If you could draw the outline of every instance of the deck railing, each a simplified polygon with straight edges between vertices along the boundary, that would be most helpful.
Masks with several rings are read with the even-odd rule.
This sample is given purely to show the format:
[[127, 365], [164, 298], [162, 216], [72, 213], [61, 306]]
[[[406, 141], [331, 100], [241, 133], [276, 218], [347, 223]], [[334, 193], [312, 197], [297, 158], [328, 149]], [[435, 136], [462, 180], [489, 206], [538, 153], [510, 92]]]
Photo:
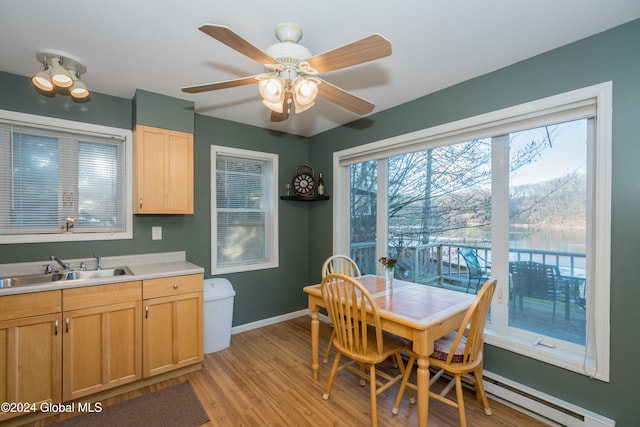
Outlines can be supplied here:
[[[524, 249], [509, 249], [509, 261], [531, 261], [558, 266], [563, 277], [570, 280], [564, 283], [571, 283], [571, 295], [565, 303], [566, 316], [553, 316], [553, 303], [532, 299], [527, 300], [527, 316], [520, 315], [522, 308], [515, 305], [509, 316], [509, 326], [518, 328], [560, 339], [580, 345], [585, 345], [586, 311], [585, 274], [586, 254], [582, 253]], [[491, 263], [491, 250], [489, 245], [472, 245], [453, 242], [443, 242], [424, 245], [408, 246], [394, 252], [390, 251], [388, 255], [399, 259], [395, 272], [397, 278], [413, 282], [448, 288], [462, 292], [475, 288], [476, 282], [471, 288], [466, 264], [459, 250], [465, 248], [470, 248], [476, 251], [477, 255], [484, 260]], [[377, 262], [374, 241], [352, 245], [351, 254], [363, 274], [376, 274]]]
[[[460, 254], [460, 249], [467, 248], [474, 249], [481, 259], [491, 263], [491, 247], [484, 245], [471, 245], [452, 242], [443, 242], [423, 245], [409, 246], [395, 251], [390, 251], [389, 255], [398, 258], [398, 266], [396, 270], [396, 277], [417, 283], [443, 282], [450, 282], [451, 285], [465, 287], [468, 279], [466, 263]], [[582, 253], [524, 249], [513, 249], [509, 250], [509, 261], [533, 261], [558, 266], [563, 276], [578, 278], [585, 278], [586, 254]], [[364, 274], [375, 274], [377, 267], [375, 248], [375, 242], [353, 243], [351, 249], [351, 255]]]

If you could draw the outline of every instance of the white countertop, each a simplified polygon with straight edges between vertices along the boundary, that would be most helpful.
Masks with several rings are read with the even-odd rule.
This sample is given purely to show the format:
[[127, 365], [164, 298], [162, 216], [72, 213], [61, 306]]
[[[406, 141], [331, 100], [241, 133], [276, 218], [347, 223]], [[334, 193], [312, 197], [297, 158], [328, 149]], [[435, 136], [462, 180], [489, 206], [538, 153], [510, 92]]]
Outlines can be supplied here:
[[[101, 278], [46, 282], [47, 283], [25, 285], [6, 288], [0, 288], [0, 296], [72, 288], [91, 286], [109, 283], [118, 283], [164, 277], [204, 273], [204, 268], [185, 260], [187, 255], [183, 252], [164, 253], [110, 257], [102, 258], [102, 269], [126, 266], [132, 271], [132, 275], [111, 276]], [[42, 272], [43, 266], [53, 263], [49, 260], [41, 262], [10, 264], [0, 264], [0, 277], [7, 277], [30, 274], [38, 274]], [[88, 259], [63, 260], [71, 265], [72, 270], [82, 262], [86, 264], [88, 269], [95, 269], [96, 258], [86, 258]]]

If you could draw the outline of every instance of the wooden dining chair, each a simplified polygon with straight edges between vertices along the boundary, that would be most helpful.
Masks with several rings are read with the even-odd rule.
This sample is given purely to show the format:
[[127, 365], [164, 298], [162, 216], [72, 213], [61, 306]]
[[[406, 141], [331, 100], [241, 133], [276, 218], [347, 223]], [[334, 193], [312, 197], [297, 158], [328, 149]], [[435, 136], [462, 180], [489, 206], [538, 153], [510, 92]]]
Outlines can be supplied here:
[[[429, 365], [439, 370], [430, 380], [429, 396], [458, 409], [461, 427], [466, 427], [466, 421], [463, 396], [462, 376], [474, 385], [477, 399], [481, 401], [487, 415], [492, 415], [482, 381], [483, 367], [483, 333], [491, 302], [496, 286], [496, 280], [486, 282], [478, 292], [467, 312], [458, 330], [445, 336], [434, 343], [434, 352], [429, 358]], [[396, 414], [406, 388], [417, 390], [416, 384], [408, 383], [412, 368], [416, 358], [416, 354], [408, 348], [409, 359], [392, 413]], [[453, 377], [449, 383], [439, 392], [432, 391], [431, 387], [445, 372]], [[456, 392], [456, 400], [447, 397], [454, 385]]]
[[[352, 277], [358, 277], [362, 275], [357, 265], [354, 260], [347, 256], [338, 254], [339, 255], [334, 255], [326, 259], [322, 266], [322, 276], [323, 278], [330, 274], [343, 274]], [[324, 363], [328, 362], [331, 351], [333, 347], [332, 342], [335, 334], [335, 330], [333, 330], [331, 335], [323, 361]]]
[[[340, 274], [330, 274], [322, 279], [321, 288], [324, 301], [335, 331], [333, 342], [336, 354], [323, 396], [325, 400], [329, 399], [331, 388], [337, 371], [345, 368], [361, 378], [370, 382], [371, 412], [372, 427], [377, 425], [377, 395], [402, 380], [405, 370], [400, 351], [406, 346], [404, 340], [383, 331], [378, 309], [371, 295], [363, 285], [353, 278]], [[384, 361], [393, 355], [399, 367], [399, 374], [395, 376], [376, 370], [376, 365]], [[340, 365], [342, 355], [349, 359], [347, 363]]]

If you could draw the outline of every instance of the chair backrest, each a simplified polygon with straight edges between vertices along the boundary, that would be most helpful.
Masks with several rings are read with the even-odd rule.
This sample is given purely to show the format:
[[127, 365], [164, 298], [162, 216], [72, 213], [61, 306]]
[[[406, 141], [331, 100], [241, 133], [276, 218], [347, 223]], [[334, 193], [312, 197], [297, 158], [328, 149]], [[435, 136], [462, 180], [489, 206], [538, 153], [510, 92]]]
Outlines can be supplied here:
[[[491, 280], [486, 282], [478, 292], [467, 312], [458, 330], [447, 357], [446, 363], [451, 364], [456, 353], [454, 349], [457, 349], [463, 336], [466, 336], [466, 343], [462, 359], [462, 363], [472, 363], [478, 359], [483, 348], [483, 336], [484, 328], [497, 282], [496, 280]], [[469, 327], [467, 331], [467, 324]]]
[[[334, 344], [338, 350], [354, 360], [366, 362], [371, 359], [366, 354], [382, 354], [383, 348], [383, 338], [381, 322], [378, 310], [369, 291], [359, 282], [353, 278], [342, 274], [329, 274], [322, 279], [321, 289], [326, 308], [330, 319], [333, 324], [335, 333]], [[376, 349], [370, 349], [369, 347], [371, 333], [374, 335]]]
[[358, 277], [362, 275], [357, 265], [354, 260], [349, 257], [345, 255], [333, 255], [325, 260], [322, 267], [322, 278], [329, 274], [343, 274], [352, 277]]
[[556, 296], [556, 291], [560, 277], [560, 273], [557, 266], [530, 261], [518, 261], [509, 263], [509, 271], [511, 276], [513, 293], [534, 298], [554, 300]]
[[469, 248], [464, 248], [459, 251], [465, 262], [467, 267], [467, 271], [470, 278], [480, 278], [483, 274], [482, 268], [478, 259], [477, 255], [475, 251]]

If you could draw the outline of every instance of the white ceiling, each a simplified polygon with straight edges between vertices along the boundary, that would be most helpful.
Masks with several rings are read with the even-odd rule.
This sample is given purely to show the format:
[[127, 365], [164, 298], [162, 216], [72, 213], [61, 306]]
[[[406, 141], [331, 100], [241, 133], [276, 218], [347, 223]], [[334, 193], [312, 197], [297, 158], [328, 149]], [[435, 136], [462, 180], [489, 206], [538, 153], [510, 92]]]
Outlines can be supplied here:
[[256, 84], [197, 94], [182, 93], [180, 87], [239, 78], [264, 72], [260, 65], [199, 31], [198, 27], [205, 22], [227, 25], [249, 42], [263, 50], [276, 41], [274, 27], [281, 22], [293, 22], [304, 28], [302, 43], [315, 55], [379, 32], [392, 42], [393, 55], [372, 62], [321, 75], [326, 80], [375, 104], [373, 114], [597, 33], [640, 17], [639, 0], [385, 0], [323, 0], [314, 2], [283, 0], [272, 2], [261, 0], [228, 1], [182, 0], [112, 0], [108, 1], [64, 0], [58, 9], [51, 0], [1, 0], [0, 5], [0, 71], [30, 76], [41, 68], [34, 54], [41, 49], [53, 49], [70, 53], [86, 62], [87, 73], [81, 77], [92, 91], [131, 99], [137, 89], [194, 101], [196, 113], [308, 137], [355, 120], [360, 117], [320, 98], [312, 108], [281, 123], [269, 122], [270, 112], [260, 101]]

